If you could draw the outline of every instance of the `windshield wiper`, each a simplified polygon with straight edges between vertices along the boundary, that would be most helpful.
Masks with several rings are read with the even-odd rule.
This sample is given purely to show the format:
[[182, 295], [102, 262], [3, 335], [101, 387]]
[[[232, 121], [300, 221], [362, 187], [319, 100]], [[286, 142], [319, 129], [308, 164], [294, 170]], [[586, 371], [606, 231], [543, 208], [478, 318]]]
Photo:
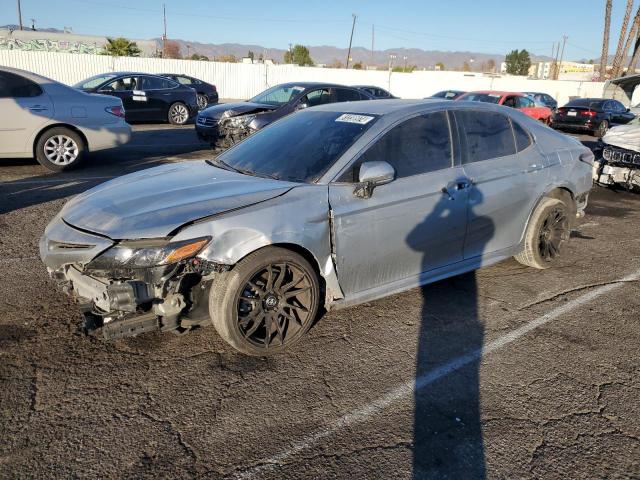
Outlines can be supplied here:
[[225, 169], [225, 170], [234, 171], [239, 173], [243, 173], [238, 169], [217, 158], [218, 157], [214, 157], [214, 158], [206, 160], [206, 163], [210, 164], [210, 165]]
[[211, 165], [232, 171], [250, 176], [254, 176], [274, 179], [279, 180], [278, 176], [274, 174], [270, 174], [266, 173], [256, 172], [246, 169], [238, 168], [230, 165], [216, 157], [211, 159], [207, 159], [206, 162]]

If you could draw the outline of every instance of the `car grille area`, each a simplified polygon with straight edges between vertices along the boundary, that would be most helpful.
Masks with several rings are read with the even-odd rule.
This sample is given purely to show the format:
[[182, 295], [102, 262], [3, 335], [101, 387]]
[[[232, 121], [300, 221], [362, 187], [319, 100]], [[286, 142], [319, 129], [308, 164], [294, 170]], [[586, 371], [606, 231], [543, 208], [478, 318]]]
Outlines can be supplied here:
[[640, 167], [640, 153], [635, 152], [624, 149], [622, 149], [608, 146], [603, 149], [603, 157], [606, 161], [614, 163], [618, 163], [628, 165], [634, 165]]

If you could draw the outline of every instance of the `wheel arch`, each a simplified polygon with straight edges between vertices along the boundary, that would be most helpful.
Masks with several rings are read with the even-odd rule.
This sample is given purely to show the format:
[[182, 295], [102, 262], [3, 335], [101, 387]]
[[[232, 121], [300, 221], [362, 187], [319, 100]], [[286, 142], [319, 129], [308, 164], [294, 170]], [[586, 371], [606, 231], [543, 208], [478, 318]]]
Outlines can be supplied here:
[[571, 209], [570, 222], [570, 228], [572, 228], [575, 222], [577, 209], [576, 197], [574, 192], [568, 184], [552, 185], [544, 191], [535, 202], [528, 216], [521, 234], [520, 240], [520, 244], [522, 244], [525, 235], [530, 223], [533, 214], [540, 204], [545, 198], [552, 198], [565, 201], [566, 203], [567, 200]]
[[70, 124], [64, 123], [52, 123], [54, 124], [49, 124], [42, 128], [35, 136], [32, 143], [32, 153], [35, 159], [36, 153], [36, 148], [39, 141], [42, 136], [48, 131], [54, 128], [66, 128], [70, 130], [79, 135], [83, 142], [86, 151], [90, 151], [89, 143], [85, 134], [78, 128]]

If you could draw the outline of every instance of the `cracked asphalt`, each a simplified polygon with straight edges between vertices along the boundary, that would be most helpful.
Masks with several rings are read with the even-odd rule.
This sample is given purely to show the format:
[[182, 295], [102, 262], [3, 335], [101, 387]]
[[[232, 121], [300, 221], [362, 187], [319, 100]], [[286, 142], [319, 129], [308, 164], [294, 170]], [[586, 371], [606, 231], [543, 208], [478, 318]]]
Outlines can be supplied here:
[[640, 196], [595, 187], [585, 219], [581, 219], [557, 267], [540, 272], [511, 261], [370, 303], [324, 315], [301, 343], [285, 355], [267, 359], [245, 357], [232, 350], [208, 327], [183, 336], [151, 334], [109, 343], [80, 333], [81, 317], [74, 305], [53, 286], [38, 258], [37, 242], [45, 226], [69, 197], [111, 177], [167, 161], [184, 161], [209, 155], [206, 145], [197, 141], [192, 127], [136, 126], [132, 143], [120, 150], [93, 155], [82, 170], [52, 175], [30, 160], [10, 160], [0, 166], [0, 448], [0, 478], [343, 478], [358, 479], [431, 478], [563, 479], [640, 477], [640, 284]]

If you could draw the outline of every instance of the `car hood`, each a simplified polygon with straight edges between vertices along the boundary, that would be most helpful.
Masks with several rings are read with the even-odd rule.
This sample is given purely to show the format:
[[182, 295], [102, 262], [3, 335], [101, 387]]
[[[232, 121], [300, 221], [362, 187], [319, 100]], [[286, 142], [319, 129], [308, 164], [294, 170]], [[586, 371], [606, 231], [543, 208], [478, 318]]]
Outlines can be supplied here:
[[629, 124], [627, 125], [621, 125], [609, 129], [602, 139], [603, 143], [634, 151], [640, 152], [640, 124]]
[[130, 239], [166, 237], [184, 224], [209, 216], [244, 207], [282, 195], [295, 186], [294, 183], [249, 176], [217, 168], [202, 161], [163, 165], [120, 177], [97, 186], [75, 197], [67, 203], [61, 212], [63, 220], [74, 227], [115, 239]]
[[199, 116], [216, 119], [216, 120], [222, 118], [223, 116], [228, 117], [232, 117], [244, 114], [263, 112], [276, 110], [278, 107], [272, 105], [249, 102], [237, 102], [239, 103], [221, 104], [208, 107], [200, 112]]

